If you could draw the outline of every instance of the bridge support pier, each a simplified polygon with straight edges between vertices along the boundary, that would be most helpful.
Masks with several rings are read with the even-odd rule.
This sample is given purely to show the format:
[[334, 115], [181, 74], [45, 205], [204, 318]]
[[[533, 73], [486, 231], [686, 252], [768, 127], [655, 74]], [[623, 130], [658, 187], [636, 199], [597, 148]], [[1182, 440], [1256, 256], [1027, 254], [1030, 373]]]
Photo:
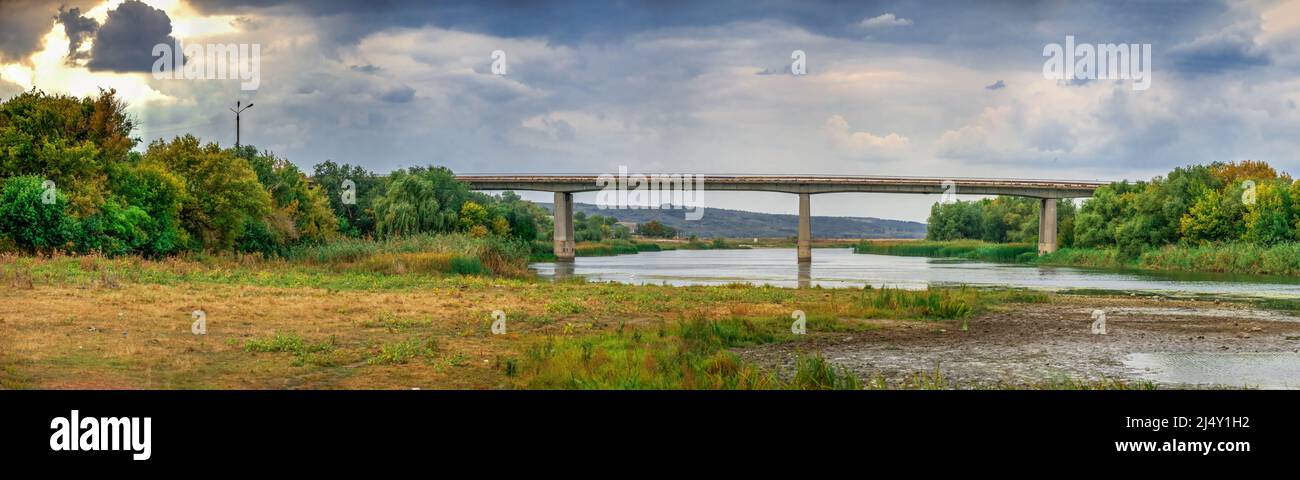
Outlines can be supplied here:
[[554, 192], [554, 218], [553, 251], [557, 262], [573, 262], [575, 255], [575, 243], [573, 219], [573, 194], [565, 192]]
[[799, 263], [807, 263], [811, 262], [811, 236], [810, 213], [810, 194], [806, 193], [799, 193], [799, 214], [797, 240], [797, 254]]
[[1044, 198], [1040, 200], [1039, 230], [1038, 251], [1040, 255], [1053, 252], [1057, 250], [1057, 200], [1053, 198]]

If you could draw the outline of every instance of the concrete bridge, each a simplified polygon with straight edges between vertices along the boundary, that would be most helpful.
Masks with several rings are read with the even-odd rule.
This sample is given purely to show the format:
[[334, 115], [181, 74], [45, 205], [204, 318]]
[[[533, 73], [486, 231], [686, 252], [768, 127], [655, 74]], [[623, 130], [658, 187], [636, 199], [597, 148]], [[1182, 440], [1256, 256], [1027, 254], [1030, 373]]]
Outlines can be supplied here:
[[[799, 263], [811, 262], [810, 195], [823, 193], [869, 192], [874, 193], [943, 194], [950, 191], [955, 194], [1020, 196], [1040, 199], [1039, 253], [1055, 252], [1057, 229], [1056, 199], [1090, 197], [1095, 189], [1108, 183], [1094, 181], [972, 178], [889, 177], [885, 176], [783, 175], [703, 175], [702, 189], [716, 191], [760, 191], [796, 194], [799, 198], [799, 213], [797, 253]], [[456, 177], [476, 190], [517, 190], [554, 192], [554, 252], [558, 261], [573, 261], [575, 246], [572, 218], [574, 193], [598, 191], [604, 188], [597, 175], [462, 175]]]

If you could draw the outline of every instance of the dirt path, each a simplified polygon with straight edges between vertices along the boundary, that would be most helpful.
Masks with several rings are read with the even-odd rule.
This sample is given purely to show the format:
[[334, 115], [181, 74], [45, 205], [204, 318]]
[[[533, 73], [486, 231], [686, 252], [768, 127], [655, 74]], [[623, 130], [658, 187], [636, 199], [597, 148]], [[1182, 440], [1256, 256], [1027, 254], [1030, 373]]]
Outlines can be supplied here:
[[[971, 318], [968, 331], [960, 332], [960, 322], [915, 322], [877, 321], [880, 328], [859, 334], [810, 334], [808, 341], [781, 345], [767, 345], [741, 350], [740, 355], [781, 371], [792, 371], [798, 352], [819, 351], [828, 360], [866, 379], [878, 374], [893, 381], [940, 369], [946, 388], [985, 388], [1001, 384], [1038, 385], [1068, 378], [1078, 380], [1125, 379], [1142, 380], [1142, 372], [1126, 366], [1123, 360], [1131, 353], [1187, 353], [1300, 352], [1300, 318], [1236, 304], [1144, 298], [1057, 295], [1043, 304], [1015, 304]], [[1091, 313], [1098, 308], [1107, 310], [1107, 336], [1090, 333]], [[1191, 385], [1156, 382], [1159, 387], [1187, 387]]]

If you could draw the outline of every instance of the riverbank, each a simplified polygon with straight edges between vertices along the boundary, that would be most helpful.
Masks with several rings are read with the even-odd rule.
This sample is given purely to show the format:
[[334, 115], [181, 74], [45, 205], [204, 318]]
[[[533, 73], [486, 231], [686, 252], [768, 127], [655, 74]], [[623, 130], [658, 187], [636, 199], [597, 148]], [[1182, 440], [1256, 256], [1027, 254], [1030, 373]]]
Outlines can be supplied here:
[[1269, 247], [1243, 243], [1230, 243], [1217, 245], [1183, 246], [1173, 245], [1145, 251], [1136, 258], [1125, 258], [1115, 249], [1062, 249], [1034, 260], [1039, 265], [1063, 265], [1108, 268], [1133, 268], [1157, 271], [1206, 272], [1258, 275], [1300, 276], [1300, 243], [1285, 243]]
[[1031, 256], [1036, 256], [1036, 246], [1028, 244], [998, 244], [972, 240], [950, 241], [933, 241], [889, 240], [887, 241], [863, 241], [853, 245], [854, 253], [930, 257], [947, 257], [999, 262], [1026, 262], [1031, 260]]
[[[408, 268], [406, 273], [364, 272], [365, 257], [353, 259], [354, 268], [340, 269], [329, 263], [229, 257], [153, 260], [134, 258], [70, 257], [35, 258], [0, 255], [0, 388], [159, 388], [163, 389], [434, 388], [919, 388], [912, 384], [847, 371], [838, 361], [819, 354], [821, 336], [934, 326], [960, 332], [962, 321], [1014, 304], [1048, 304], [1049, 294], [1007, 289], [938, 288], [925, 291], [795, 289], [738, 285], [677, 287], [606, 284], [441, 273]], [[786, 344], [804, 353], [787, 366], [764, 366], [736, 353], [740, 348]], [[791, 333], [794, 311], [805, 314], [807, 336]], [[505, 313], [505, 334], [492, 333], [495, 310]], [[196, 311], [202, 311], [207, 335], [191, 333]], [[1026, 388], [1052, 387], [1025, 383]]]
[[[850, 333], [828, 332], [812, 336], [806, 344], [763, 345], [740, 350], [740, 356], [771, 369], [789, 369], [801, 351], [814, 350], [851, 374], [926, 389], [984, 389], [1023, 388], [1027, 385], [1053, 389], [1108, 388], [1300, 388], [1300, 382], [1287, 371], [1260, 359], [1283, 358], [1293, 366], [1300, 356], [1300, 318], [1239, 303], [1109, 295], [1052, 295], [1049, 302], [1006, 304], [971, 317], [964, 332], [956, 322], [912, 322], [876, 321], [880, 328]], [[1106, 335], [1093, 334], [1091, 328], [1096, 310], [1105, 311]]]
[[854, 246], [854, 253], [890, 255], [959, 258], [997, 262], [1025, 263], [1037, 265], [1180, 272], [1192, 272], [1282, 276], [1300, 276], [1300, 243], [1285, 243], [1269, 247], [1243, 243], [1192, 246], [1172, 245], [1145, 251], [1135, 258], [1124, 257], [1116, 248], [1062, 248], [1055, 252], [1040, 256], [1036, 254], [1036, 246], [1031, 244], [1001, 244], [970, 240], [946, 241], [901, 241], [862, 242]]
[[[579, 242], [575, 244], [575, 257], [591, 257], [610, 256], [674, 250], [717, 250], [754, 248], [754, 245], [743, 244], [730, 240], [718, 238], [707, 241], [697, 239], [683, 240], [665, 240], [651, 239], [621, 240], [615, 239], [596, 242]], [[553, 252], [553, 244], [545, 241], [534, 241], [531, 245], [530, 262], [554, 262], [556, 258]]]

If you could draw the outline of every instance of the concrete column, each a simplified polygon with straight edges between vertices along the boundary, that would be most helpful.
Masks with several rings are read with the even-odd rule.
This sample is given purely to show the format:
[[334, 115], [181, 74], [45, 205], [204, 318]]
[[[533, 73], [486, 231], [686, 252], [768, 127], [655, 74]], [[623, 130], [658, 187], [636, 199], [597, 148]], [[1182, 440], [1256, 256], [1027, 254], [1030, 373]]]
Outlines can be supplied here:
[[811, 262], [811, 235], [810, 212], [810, 194], [806, 193], [799, 193], [799, 216], [798, 227], [797, 248], [798, 262], [802, 263], [807, 262]]
[[1057, 199], [1049, 198], [1040, 199], [1041, 203], [1039, 222], [1039, 233], [1038, 250], [1040, 255], [1053, 252], [1057, 250]]
[[572, 193], [562, 192], [554, 192], [554, 219], [553, 252], [558, 262], [573, 262], [575, 255], [575, 244], [573, 220], [573, 204]]

